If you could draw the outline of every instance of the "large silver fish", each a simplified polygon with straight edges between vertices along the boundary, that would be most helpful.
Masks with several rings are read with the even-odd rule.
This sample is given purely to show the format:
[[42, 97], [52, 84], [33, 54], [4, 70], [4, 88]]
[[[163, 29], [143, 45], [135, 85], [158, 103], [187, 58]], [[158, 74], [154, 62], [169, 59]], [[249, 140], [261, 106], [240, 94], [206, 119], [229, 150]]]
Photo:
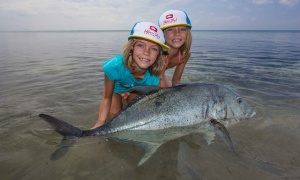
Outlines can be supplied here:
[[237, 94], [224, 86], [216, 84], [196, 83], [194, 84], [184, 84], [162, 89], [152, 86], [140, 86], [133, 89], [138, 91], [142, 94], [132, 102], [114, 118], [106, 124], [95, 129], [89, 130], [82, 130], [49, 115], [41, 114], [39, 116], [52, 125], [57, 132], [64, 136], [63, 140], [58, 151], [65, 151], [68, 146], [74, 142], [74, 137], [99, 136], [103, 136], [131, 142], [141, 145], [145, 148], [145, 156], [139, 161], [139, 166], [150, 158], [163, 143], [193, 133], [204, 133], [206, 141], [210, 144], [213, 139], [215, 134], [219, 135], [230, 147], [234, 151], [230, 137], [226, 127], [230, 126], [239, 122], [244, 119], [252, 118], [256, 114], [249, 104]]

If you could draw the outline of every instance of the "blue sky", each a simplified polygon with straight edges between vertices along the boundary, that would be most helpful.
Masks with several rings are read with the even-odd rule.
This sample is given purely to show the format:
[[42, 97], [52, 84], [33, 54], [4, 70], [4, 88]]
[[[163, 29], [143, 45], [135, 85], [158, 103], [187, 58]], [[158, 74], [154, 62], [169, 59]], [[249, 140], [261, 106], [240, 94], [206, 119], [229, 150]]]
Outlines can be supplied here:
[[157, 24], [158, 18], [164, 11], [171, 9], [177, 9], [186, 11], [190, 18], [193, 26], [193, 30], [300, 30], [300, 0], [172, 0], [82, 0], [0, 0], [0, 31], [49, 30], [129, 30], [136, 21], [149, 21]]

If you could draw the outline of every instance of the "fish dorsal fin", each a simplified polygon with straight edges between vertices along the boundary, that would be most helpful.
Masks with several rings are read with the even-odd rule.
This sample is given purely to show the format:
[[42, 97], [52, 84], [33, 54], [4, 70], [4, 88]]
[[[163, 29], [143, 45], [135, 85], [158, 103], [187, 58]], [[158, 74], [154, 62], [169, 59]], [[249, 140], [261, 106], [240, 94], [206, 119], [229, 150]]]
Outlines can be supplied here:
[[174, 83], [172, 87], [183, 87], [187, 86], [187, 84], [179, 83], [175, 84]]
[[188, 85], [186, 84], [175, 84], [171, 87], [167, 87], [163, 88], [156, 86], [137, 86], [130, 89], [130, 91], [136, 91], [140, 93], [142, 95], [149, 95], [155, 93], [160, 90], [162, 89], [175, 88], [184, 87]]
[[156, 92], [160, 90], [161, 88], [157, 86], [137, 86], [132, 88], [131, 87], [131, 91], [136, 91], [140, 93], [142, 95], [148, 95]]
[[140, 93], [140, 95], [136, 97], [128, 104], [126, 108], [127, 108], [136, 103], [140, 100], [152, 94], [156, 93], [161, 90], [173, 88], [178, 88], [186, 86], [188, 84], [176, 84], [171, 87], [159, 88], [161, 87], [155, 86], [137, 86], [130, 89], [130, 91], [136, 91]]
[[137, 86], [132, 88], [131, 87], [130, 91], [136, 91], [140, 93], [140, 95], [136, 97], [128, 104], [126, 108], [127, 108], [134, 104], [145, 97], [151, 94], [153, 94], [157, 92], [162, 89], [164, 89], [157, 86]]

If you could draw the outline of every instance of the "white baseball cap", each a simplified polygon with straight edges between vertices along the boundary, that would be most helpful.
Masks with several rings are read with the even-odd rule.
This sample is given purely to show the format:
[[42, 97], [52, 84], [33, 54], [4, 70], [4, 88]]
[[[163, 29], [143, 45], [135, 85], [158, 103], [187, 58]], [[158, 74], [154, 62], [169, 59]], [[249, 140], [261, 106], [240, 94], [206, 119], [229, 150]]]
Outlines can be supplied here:
[[190, 20], [188, 16], [184, 11], [178, 10], [169, 10], [165, 12], [160, 16], [159, 21], [160, 22], [158, 22], [161, 29], [163, 30], [170, 27], [175, 26], [188, 26], [191, 30], [192, 26]]
[[141, 38], [152, 41], [152, 42], [156, 43], [160, 46], [161, 46], [164, 51], [168, 50], [169, 48], [170, 47], [165, 44], [165, 40], [164, 35], [162, 31], [159, 27], [154, 24], [150, 22], [137, 22], [133, 27], [129, 36], [128, 40], [132, 38]]

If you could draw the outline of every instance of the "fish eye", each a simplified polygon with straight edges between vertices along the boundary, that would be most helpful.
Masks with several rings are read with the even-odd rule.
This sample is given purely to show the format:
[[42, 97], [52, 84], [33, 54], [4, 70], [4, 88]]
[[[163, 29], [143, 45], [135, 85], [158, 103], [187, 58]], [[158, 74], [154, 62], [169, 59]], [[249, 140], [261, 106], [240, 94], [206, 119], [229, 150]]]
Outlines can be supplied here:
[[242, 98], [241, 97], [237, 97], [236, 101], [238, 101], [236, 102], [240, 104], [242, 102]]

